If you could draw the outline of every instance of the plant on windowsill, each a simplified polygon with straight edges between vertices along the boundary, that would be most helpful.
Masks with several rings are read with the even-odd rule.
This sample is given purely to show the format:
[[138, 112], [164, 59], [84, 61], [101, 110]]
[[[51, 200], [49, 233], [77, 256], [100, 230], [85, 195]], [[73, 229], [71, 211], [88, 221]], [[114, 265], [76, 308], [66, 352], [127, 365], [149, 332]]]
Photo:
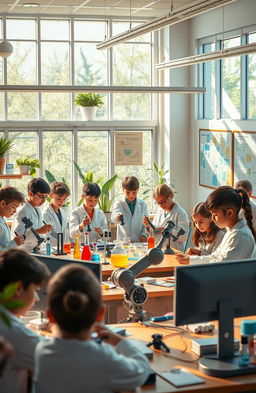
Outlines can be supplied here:
[[0, 174], [3, 174], [5, 165], [5, 161], [6, 161], [5, 157], [9, 150], [13, 147], [15, 138], [11, 138], [3, 136], [1, 137], [0, 138]]
[[95, 93], [80, 93], [78, 94], [77, 94], [74, 100], [76, 105], [79, 105], [80, 107], [82, 118], [84, 120], [94, 120], [97, 108], [101, 108], [104, 104], [103, 97], [102, 95]]
[[16, 167], [18, 167], [20, 171], [20, 174], [24, 175], [28, 175], [35, 176], [36, 174], [36, 168], [40, 168], [40, 163], [38, 159], [32, 159], [28, 156], [24, 157], [26, 158], [18, 158], [16, 161]]

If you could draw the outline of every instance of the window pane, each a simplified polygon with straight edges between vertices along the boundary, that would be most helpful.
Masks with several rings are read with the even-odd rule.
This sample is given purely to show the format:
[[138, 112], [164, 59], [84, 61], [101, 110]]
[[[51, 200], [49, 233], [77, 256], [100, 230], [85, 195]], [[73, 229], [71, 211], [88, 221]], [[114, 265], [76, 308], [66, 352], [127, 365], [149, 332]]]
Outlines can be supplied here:
[[[215, 118], [216, 109], [215, 106], [215, 61], [211, 61], [209, 62], [203, 63], [203, 69], [204, 87], [206, 87], [206, 91], [204, 94], [204, 113], [203, 117], [207, 119], [210, 119]], [[206, 53], [214, 51], [214, 45], [215, 44], [211, 43], [209, 44], [203, 45], [203, 53]]]
[[84, 41], [101, 41], [105, 39], [106, 24], [105, 22], [95, 21], [74, 21], [74, 38], [75, 40]]
[[0, 93], [0, 119], [3, 120], [4, 120], [4, 94], [2, 93]]
[[15, 85], [21, 84], [22, 85], [32, 84], [36, 84], [36, 44], [32, 42], [18, 42], [12, 41], [13, 49], [13, 53], [7, 60], [7, 83]]
[[7, 39], [30, 39], [34, 40], [36, 37], [36, 21], [34, 20], [14, 19], [6, 19], [6, 25]]
[[[115, 35], [128, 31], [130, 28], [130, 23], [128, 22], [113, 22], [112, 27], [113, 35]], [[126, 42], [135, 42], [137, 41], [142, 42], [150, 42], [151, 40], [151, 33], [146, 33], [148, 34], [141, 35]], [[134, 23], [133, 21], [131, 28], [134, 28], [138, 26], [143, 24], [145, 22], [138, 23]]]
[[107, 52], [97, 50], [95, 44], [76, 43], [75, 46], [74, 65], [75, 63], [75, 84], [78, 85], [107, 85]]
[[131, 120], [135, 119], [139, 120], [151, 119], [151, 95], [147, 93], [140, 93], [135, 94], [129, 93], [125, 93], [119, 94], [115, 93], [113, 96], [113, 109], [114, 107], [113, 116], [114, 120]]
[[12, 93], [7, 93], [8, 117], [9, 120], [33, 120], [37, 119], [37, 112], [36, 107], [37, 97], [37, 93], [25, 93], [16, 92]]
[[[222, 74], [222, 110], [221, 117], [225, 118], [240, 119], [240, 77], [241, 79], [240, 71], [241, 57], [239, 56], [225, 59], [226, 60], [221, 60]], [[240, 37], [236, 37], [229, 40], [224, 40], [224, 48], [228, 48], [240, 45]]]
[[[7, 134], [11, 137], [15, 136], [15, 142], [9, 158], [9, 162], [15, 164], [17, 158], [24, 158], [24, 151], [26, 156], [28, 156], [33, 159], [38, 158], [37, 153], [37, 133], [34, 131], [19, 131], [17, 132], [10, 132]], [[31, 176], [23, 176], [22, 179], [16, 179], [18, 180], [12, 179], [11, 181], [11, 185], [19, 189], [19, 191], [23, 192], [26, 197], [27, 193], [27, 183], [31, 180]], [[18, 167], [14, 171], [18, 173]], [[38, 168], [37, 170], [37, 177], [38, 175]]]
[[[94, 176], [94, 181], [102, 177], [106, 180], [108, 175], [108, 131], [79, 131], [78, 134], [78, 163], [85, 173], [92, 169]], [[83, 184], [81, 179], [79, 177], [78, 182], [78, 190], [79, 200], [81, 193]]]
[[[72, 184], [71, 186], [72, 154], [72, 135], [71, 131], [65, 131], [43, 131], [43, 170], [47, 169], [53, 174], [57, 181], [63, 181], [62, 179], [63, 177], [71, 190]], [[45, 178], [45, 171], [44, 176]]]
[[51, 85], [69, 85], [69, 43], [52, 43], [47, 42], [41, 44], [42, 54], [42, 84]]
[[42, 120], [67, 120], [71, 118], [70, 100], [71, 94], [69, 93], [63, 93], [57, 92], [59, 93], [42, 93], [42, 114], [41, 116]]
[[41, 39], [44, 40], [55, 40], [53, 41], [60, 40], [69, 40], [69, 21], [65, 20], [42, 20], [41, 23]]
[[[255, 119], [256, 117], [256, 54], [250, 54], [252, 55], [248, 55], [248, 113], [248, 118], [251, 119]], [[256, 33], [249, 35], [249, 43], [255, 43], [256, 41]]]

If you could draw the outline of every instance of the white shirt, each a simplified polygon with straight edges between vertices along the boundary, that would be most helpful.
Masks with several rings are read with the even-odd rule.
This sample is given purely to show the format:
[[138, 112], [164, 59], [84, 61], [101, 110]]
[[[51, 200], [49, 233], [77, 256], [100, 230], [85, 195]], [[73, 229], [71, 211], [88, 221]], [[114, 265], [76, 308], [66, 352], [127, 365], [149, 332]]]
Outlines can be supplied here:
[[42, 217], [46, 224], [51, 224], [52, 226], [52, 230], [49, 235], [49, 236], [51, 240], [51, 244], [55, 246], [57, 243], [57, 233], [63, 233], [64, 239], [64, 243], [67, 239], [68, 242], [67, 238], [65, 241], [65, 237], [67, 226], [67, 217], [66, 213], [63, 208], [62, 210], [60, 207], [59, 211], [61, 215], [61, 217], [62, 223], [60, 223], [58, 216], [55, 211], [50, 204], [46, 204], [44, 208], [42, 213]]
[[223, 238], [221, 243], [217, 249], [213, 253], [209, 255], [199, 256], [190, 256], [190, 264], [210, 263], [239, 260], [242, 259], [249, 259], [255, 257], [256, 255], [255, 241], [251, 232], [249, 228], [244, 219], [240, 219], [232, 228], [233, 229], [226, 228], [226, 233]]
[[53, 338], [44, 343], [39, 343], [36, 349], [35, 363], [36, 363], [34, 380], [36, 393], [68, 393], [72, 392], [77, 393], [106, 393], [115, 392], [121, 390], [129, 390], [141, 385], [145, 382], [149, 374], [149, 369], [146, 357], [136, 349], [131, 340], [125, 339], [118, 343], [116, 349], [112, 346], [104, 343], [99, 344], [92, 340], [83, 341], [74, 339]]
[[[142, 222], [144, 216], [148, 216], [148, 211], [146, 203], [142, 200], [136, 197], [136, 201], [133, 216], [128, 205], [126, 201], [125, 197], [124, 197], [114, 203], [113, 209], [111, 217], [111, 221], [117, 223], [117, 240], [124, 240], [130, 238], [132, 242], [138, 242], [141, 235], [148, 237], [147, 236], [147, 232], [145, 227]], [[115, 219], [118, 214], [123, 214], [124, 221], [124, 225], [120, 225], [120, 221]]]
[[16, 242], [13, 240], [11, 240], [11, 235], [10, 230], [8, 226], [3, 217], [0, 217], [0, 249], [2, 250], [10, 248], [17, 247]]
[[225, 233], [223, 230], [219, 230], [216, 234], [215, 238], [214, 238], [213, 242], [209, 242], [211, 243], [205, 241], [205, 236], [200, 236], [199, 241], [199, 247], [196, 247], [201, 250], [201, 255], [208, 255], [213, 253], [219, 246], [222, 241], [223, 237], [224, 237]]
[[[87, 232], [87, 227], [86, 225], [82, 232], [80, 231], [79, 226], [82, 222], [85, 217], [89, 217], [83, 205], [83, 204], [71, 211], [69, 219], [69, 227], [71, 239], [76, 237], [74, 236], [78, 233], [80, 242], [84, 242], [84, 233]], [[107, 223], [105, 215], [101, 209], [94, 208], [94, 213], [93, 218], [90, 224], [92, 230], [89, 234], [89, 241], [92, 242], [97, 241], [99, 238], [99, 234], [92, 229], [100, 227], [104, 234], [104, 231], [108, 231]]]
[[179, 204], [175, 202], [174, 206], [168, 214], [166, 215], [165, 211], [161, 208], [158, 208], [156, 214], [154, 218], [153, 223], [156, 227], [164, 227], [168, 220], [170, 220], [176, 225], [172, 231], [172, 235], [176, 236], [178, 231], [182, 228], [185, 232], [185, 234], [179, 237], [177, 241], [170, 240], [170, 246], [182, 251], [184, 250], [184, 243], [187, 238], [189, 227], [189, 218], [186, 212], [183, 208], [179, 206]]
[[2, 375], [0, 378], [0, 393], [27, 393], [27, 384], [28, 370], [33, 372], [34, 366], [34, 354], [36, 345], [40, 340], [44, 340], [44, 338], [40, 336], [35, 332], [27, 328], [19, 318], [1, 306], [0, 307], [0, 311], [6, 314], [11, 322], [11, 328], [3, 323], [2, 319], [0, 319], [0, 335], [4, 336], [13, 346], [15, 350], [14, 354], [9, 358]]

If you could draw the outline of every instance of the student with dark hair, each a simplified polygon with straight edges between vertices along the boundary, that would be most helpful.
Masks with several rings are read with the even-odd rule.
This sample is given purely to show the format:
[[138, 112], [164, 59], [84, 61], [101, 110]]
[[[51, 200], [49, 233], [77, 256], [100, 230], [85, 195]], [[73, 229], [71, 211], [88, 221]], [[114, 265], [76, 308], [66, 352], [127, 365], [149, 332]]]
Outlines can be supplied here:
[[33, 178], [28, 184], [28, 193], [27, 198], [24, 205], [18, 210], [14, 217], [12, 228], [12, 232], [14, 235], [16, 231], [19, 235], [25, 234], [26, 238], [24, 242], [24, 247], [27, 251], [32, 252], [37, 245], [37, 240], [33, 234], [30, 230], [26, 231], [25, 225], [22, 221], [23, 218], [26, 217], [32, 221], [33, 227], [38, 234], [45, 234], [52, 230], [52, 226], [47, 223], [43, 224], [41, 210], [37, 208], [43, 205], [47, 196], [48, 196], [50, 191], [50, 187], [44, 179], [40, 178]]
[[9, 228], [6, 223], [4, 217], [9, 218], [15, 213], [19, 206], [25, 202], [24, 195], [15, 188], [13, 187], [7, 186], [0, 189], [0, 249], [4, 250], [5, 249], [22, 245], [25, 241], [21, 235], [15, 235], [11, 241], [11, 234]]
[[223, 238], [225, 233], [213, 222], [211, 213], [207, 208], [205, 202], [197, 204], [194, 208], [191, 216], [194, 229], [192, 237], [192, 240], [196, 248], [190, 248], [186, 251], [188, 255], [209, 255], [217, 249], [221, 242]]
[[128, 176], [123, 178], [122, 182], [122, 186], [124, 197], [121, 198], [114, 203], [111, 219], [114, 223], [121, 224], [121, 218], [123, 218], [123, 225], [117, 225], [117, 240], [125, 240], [129, 238], [133, 242], [147, 242], [147, 232], [145, 227], [143, 223], [143, 217], [148, 215], [148, 211], [146, 203], [144, 201], [137, 197], [139, 190], [139, 180], [134, 176]]
[[[45, 206], [42, 214], [44, 222], [52, 225], [52, 229], [50, 233], [50, 238], [53, 245], [57, 245], [57, 233], [63, 233], [64, 237], [67, 229], [67, 215], [64, 209], [62, 208], [70, 194], [70, 190], [68, 186], [64, 183], [55, 181], [51, 184], [49, 197], [52, 199], [48, 205], [48, 202]], [[65, 239], [63, 240], [69, 242], [69, 239]]]
[[252, 221], [255, 231], [256, 229], [256, 204], [255, 200], [252, 199], [253, 189], [251, 182], [247, 180], [240, 180], [235, 184], [235, 188], [243, 188], [247, 193], [250, 199], [250, 201], [252, 212], [252, 217], [253, 215]]
[[[206, 207], [211, 212], [213, 220], [219, 228], [226, 229], [226, 232], [219, 247], [212, 253], [210, 255], [198, 256], [193, 255], [189, 257], [185, 255], [177, 255], [176, 259], [179, 263], [184, 264], [212, 263], [215, 262], [230, 261], [242, 259], [249, 259], [256, 256], [256, 251], [255, 244], [256, 234], [252, 224], [252, 213], [249, 198], [245, 190], [241, 188], [235, 189], [229, 186], [222, 186], [213, 191], [208, 197], [206, 201]], [[238, 216], [241, 209], [243, 210], [246, 221]]]
[[[48, 316], [51, 321], [57, 323], [59, 330], [59, 337], [53, 338], [47, 341], [39, 343], [36, 349], [35, 361], [36, 365], [34, 381], [36, 393], [70, 393], [70, 389], [74, 392], [106, 393], [134, 389], [145, 382], [149, 373], [149, 367], [146, 357], [133, 345], [131, 340], [122, 337], [114, 333], [101, 324], [104, 311], [102, 301], [100, 284], [91, 271], [84, 267], [71, 264], [60, 269], [51, 279], [48, 288], [48, 301], [49, 307]], [[99, 343], [92, 339], [91, 334], [94, 330], [103, 342]]]
[[35, 258], [24, 251], [19, 249], [10, 249], [2, 254], [0, 258], [0, 292], [8, 285], [16, 283], [15, 292], [9, 300], [20, 303], [10, 311], [3, 306], [0, 306], [0, 312], [10, 321], [11, 327], [6, 324], [3, 319], [0, 319], [0, 335], [2, 335], [10, 342], [14, 349], [14, 354], [10, 357], [6, 366], [0, 379], [0, 392], [7, 393], [27, 393], [27, 382], [28, 372], [33, 372], [34, 366], [34, 355], [36, 344], [43, 338], [36, 333], [25, 326], [19, 317], [23, 315], [32, 308], [34, 304], [38, 299], [37, 293], [40, 289], [49, 279], [49, 272], [46, 266]]
[[83, 201], [83, 203], [72, 211], [70, 215], [69, 222], [70, 235], [73, 239], [78, 233], [80, 242], [84, 242], [84, 232], [89, 232], [89, 241], [97, 241], [104, 231], [108, 231], [106, 217], [102, 210], [95, 207], [98, 203], [101, 192], [101, 190], [97, 183], [88, 183], [84, 184], [81, 197]]

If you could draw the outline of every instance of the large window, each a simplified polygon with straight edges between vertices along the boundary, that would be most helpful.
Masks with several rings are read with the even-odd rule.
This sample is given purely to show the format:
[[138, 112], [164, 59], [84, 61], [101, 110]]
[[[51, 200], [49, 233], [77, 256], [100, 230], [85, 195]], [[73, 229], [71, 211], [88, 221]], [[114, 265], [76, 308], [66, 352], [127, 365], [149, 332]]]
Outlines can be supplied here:
[[[251, 119], [255, 119], [256, 117], [256, 54], [253, 54], [248, 56], [248, 118]], [[249, 43], [256, 43], [256, 33], [254, 33], [249, 35], [248, 39]]]
[[[215, 118], [216, 110], [216, 105], [215, 96], [216, 92], [215, 85], [215, 62], [211, 61], [213, 62], [209, 62], [203, 63], [203, 83], [206, 88], [206, 93], [204, 93], [204, 97], [203, 116], [204, 118], [209, 119]], [[207, 53], [211, 52], [215, 50], [215, 45], [212, 43], [208, 44], [203, 45], [203, 53]]]

